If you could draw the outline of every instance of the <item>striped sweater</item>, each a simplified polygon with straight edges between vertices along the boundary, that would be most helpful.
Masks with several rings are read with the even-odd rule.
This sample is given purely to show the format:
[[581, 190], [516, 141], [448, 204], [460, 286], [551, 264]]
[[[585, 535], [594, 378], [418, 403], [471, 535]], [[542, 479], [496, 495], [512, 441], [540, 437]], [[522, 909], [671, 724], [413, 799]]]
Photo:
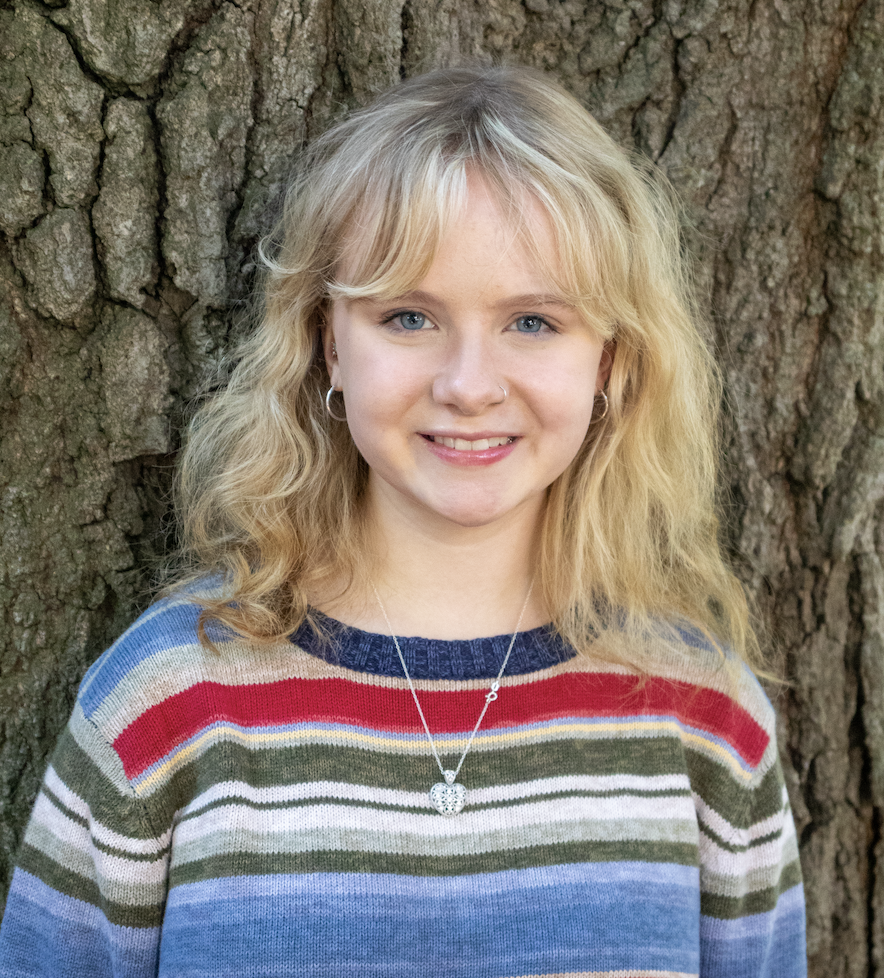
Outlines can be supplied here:
[[[543, 628], [519, 634], [497, 702], [492, 703], [459, 777], [469, 792], [463, 813], [447, 818], [433, 810], [427, 793], [439, 776], [391, 639], [328, 622], [333, 641], [322, 645], [305, 625], [289, 642], [259, 650], [238, 636], [219, 635], [217, 653], [196, 642], [197, 606], [180, 598], [155, 605], [91, 668], [82, 684], [72, 719], [58, 744], [26, 833], [0, 934], [0, 975], [104, 978], [426, 976], [433, 978], [588, 976], [595, 978], [798, 978], [805, 975], [804, 910], [795, 834], [777, 756], [772, 707], [748, 671], [734, 682], [703, 643], [686, 634], [683, 653], [668, 651], [657, 675], [644, 683], [623, 669], [575, 656]], [[510, 640], [503, 636], [467, 641], [404, 639], [400, 644], [445, 765], [459, 758]]]

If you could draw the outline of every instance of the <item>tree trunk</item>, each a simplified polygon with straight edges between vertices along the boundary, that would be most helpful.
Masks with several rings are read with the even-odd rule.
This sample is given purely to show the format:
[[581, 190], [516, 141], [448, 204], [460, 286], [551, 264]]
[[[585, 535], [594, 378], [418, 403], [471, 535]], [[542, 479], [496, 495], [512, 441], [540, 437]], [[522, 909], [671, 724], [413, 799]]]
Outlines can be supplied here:
[[470, 57], [535, 65], [559, 78], [619, 140], [656, 159], [684, 196], [686, 227], [727, 383], [726, 498], [728, 544], [767, 625], [769, 648], [792, 684], [779, 693], [782, 749], [800, 836], [808, 897], [811, 974], [817, 978], [884, 978], [884, 425], [882, 206], [884, 202], [884, 0], [483, 0], [243, 0], [71, 0], [17, 1], [0, 9], [0, 432], [2, 440], [2, 704], [4, 732], [0, 771], [4, 855], [11, 861], [46, 762], [85, 668], [142, 608], [153, 559], [165, 546], [170, 468], [185, 404], [216, 372], [237, 331], [237, 309], [252, 285], [248, 259], [294, 152], [333, 119], [400, 77]]

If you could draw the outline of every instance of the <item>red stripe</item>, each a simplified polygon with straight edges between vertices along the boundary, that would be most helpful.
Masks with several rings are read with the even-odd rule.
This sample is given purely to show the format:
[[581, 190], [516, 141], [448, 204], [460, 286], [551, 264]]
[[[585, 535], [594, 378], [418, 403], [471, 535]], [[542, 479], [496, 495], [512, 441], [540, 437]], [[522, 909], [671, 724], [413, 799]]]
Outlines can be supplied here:
[[[336, 679], [292, 679], [265, 684], [229, 685], [204, 681], [168, 698], [145, 711], [118, 736], [114, 743], [128, 777], [136, 776], [213, 722], [228, 722], [250, 728], [308, 722], [326, 722], [401, 733], [421, 733], [423, 729], [410, 692]], [[537, 682], [503, 689], [482, 723], [485, 730], [569, 717], [618, 717], [666, 715], [716, 736], [729, 743], [750, 766], [758, 764], [767, 746], [769, 737], [744, 709], [722, 693], [687, 683], [652, 678], [642, 684], [636, 677], [607, 674], [565, 674]], [[448, 692], [420, 691], [420, 700], [432, 733], [471, 731], [484, 702], [484, 690]]]

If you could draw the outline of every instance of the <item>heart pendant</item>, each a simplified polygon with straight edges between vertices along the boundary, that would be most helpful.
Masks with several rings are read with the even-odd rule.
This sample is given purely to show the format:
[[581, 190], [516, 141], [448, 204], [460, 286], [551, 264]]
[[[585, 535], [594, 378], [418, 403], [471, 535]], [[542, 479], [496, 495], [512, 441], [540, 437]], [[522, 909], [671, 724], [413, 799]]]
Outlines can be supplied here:
[[465, 804], [466, 790], [463, 785], [454, 781], [455, 775], [453, 771], [444, 771], [445, 782], [435, 783], [430, 790], [430, 799], [432, 804], [441, 815], [452, 816], [461, 812]]

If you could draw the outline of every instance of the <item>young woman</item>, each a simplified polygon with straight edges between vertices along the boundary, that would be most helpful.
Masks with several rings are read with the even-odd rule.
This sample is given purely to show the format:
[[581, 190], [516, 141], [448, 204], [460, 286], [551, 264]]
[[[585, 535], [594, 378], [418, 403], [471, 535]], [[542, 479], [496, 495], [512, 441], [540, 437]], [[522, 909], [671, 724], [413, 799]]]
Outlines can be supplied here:
[[179, 501], [190, 570], [89, 671], [33, 812], [2, 927], [2, 975], [179, 976], [551, 976], [791, 978], [805, 974], [803, 902], [795, 834], [778, 761], [772, 709], [746, 664], [755, 654], [743, 593], [719, 554], [714, 506], [716, 384], [680, 264], [676, 222], [659, 177], [630, 162], [579, 104], [546, 79], [523, 69], [454, 70], [414, 78], [327, 132], [301, 162], [277, 233], [263, 249], [267, 266], [265, 312], [227, 386], [197, 417], [183, 457]]

